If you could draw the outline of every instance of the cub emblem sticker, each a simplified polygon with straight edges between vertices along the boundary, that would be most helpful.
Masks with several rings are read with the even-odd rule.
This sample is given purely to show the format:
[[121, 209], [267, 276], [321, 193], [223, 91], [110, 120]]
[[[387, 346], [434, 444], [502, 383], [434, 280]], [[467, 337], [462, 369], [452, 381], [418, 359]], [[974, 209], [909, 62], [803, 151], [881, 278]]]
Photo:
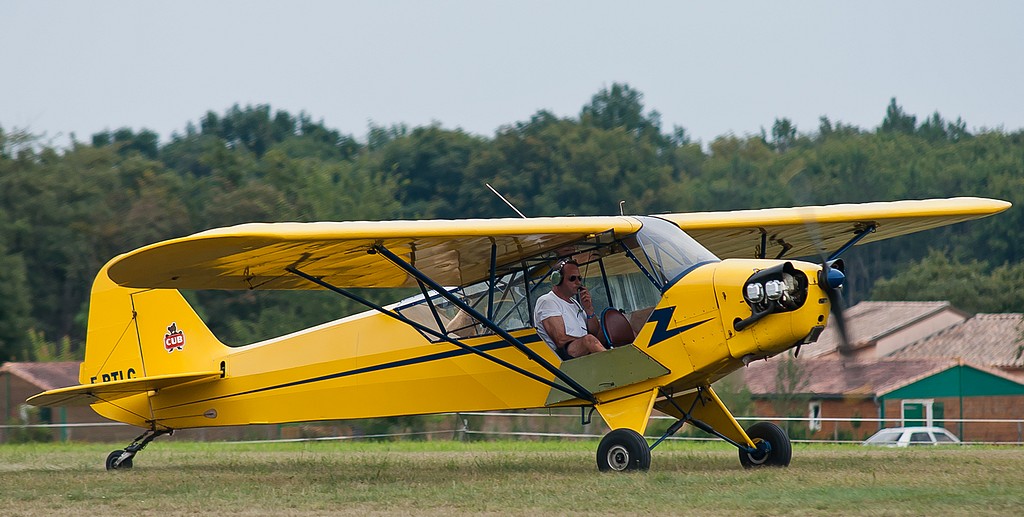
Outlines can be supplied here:
[[172, 323], [167, 329], [168, 331], [164, 338], [164, 344], [168, 354], [176, 350], [182, 351], [185, 344], [185, 337], [182, 331], [177, 329], [176, 323]]

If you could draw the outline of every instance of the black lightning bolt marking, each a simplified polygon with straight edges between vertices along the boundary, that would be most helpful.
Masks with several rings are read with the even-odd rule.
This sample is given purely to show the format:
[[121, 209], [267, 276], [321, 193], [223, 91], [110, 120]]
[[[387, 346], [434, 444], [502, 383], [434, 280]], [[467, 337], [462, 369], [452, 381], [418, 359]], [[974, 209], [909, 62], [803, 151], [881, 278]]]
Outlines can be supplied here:
[[648, 348], [671, 338], [681, 333], [696, 327], [711, 320], [712, 318], [705, 319], [705, 320], [669, 329], [668, 326], [675, 307], [666, 307], [657, 310], [652, 313], [648, 321], [656, 323]]

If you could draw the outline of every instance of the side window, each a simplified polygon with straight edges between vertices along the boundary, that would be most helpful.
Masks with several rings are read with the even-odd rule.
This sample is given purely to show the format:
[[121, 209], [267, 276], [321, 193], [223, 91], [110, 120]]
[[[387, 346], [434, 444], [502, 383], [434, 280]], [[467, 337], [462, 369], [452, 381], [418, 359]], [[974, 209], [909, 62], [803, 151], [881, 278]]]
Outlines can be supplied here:
[[821, 416], [821, 402], [811, 402], [809, 405], [809, 429], [812, 431], [820, 431], [822, 427]]
[[[519, 330], [530, 326], [530, 316], [526, 293], [526, 286], [522, 284], [522, 275], [517, 273], [505, 275], [496, 279], [492, 295], [489, 281], [482, 282], [463, 288], [452, 288], [449, 293], [485, 316], [489, 317], [498, 327], [508, 331]], [[447, 333], [450, 337], [463, 338], [492, 334], [491, 330], [479, 322], [457, 305], [436, 292], [429, 292], [430, 297], [416, 296], [399, 303], [395, 310], [403, 316], [439, 333]], [[434, 343], [442, 340], [434, 335], [424, 332], [425, 337]]]
[[646, 321], [651, 309], [660, 301], [661, 293], [648, 277], [636, 266], [635, 262], [623, 252], [607, 256], [602, 259], [605, 275], [602, 279], [600, 266], [596, 263], [585, 265], [580, 269], [585, 271], [586, 284], [592, 295], [596, 312], [599, 314], [609, 307], [622, 310], [635, 326]]
[[878, 433], [870, 438], [869, 437], [868, 443], [885, 444], [885, 443], [894, 444], [898, 442], [901, 436], [901, 431], [884, 431]]
[[[661, 292], [655, 280], [637, 264], [637, 259], [631, 257], [622, 241], [603, 241], [593, 238], [514, 264], [504, 266], [492, 283], [490, 279], [460, 288], [452, 287], [447, 291], [508, 332], [533, 327], [533, 303], [552, 288], [551, 277], [554, 265], [567, 258], [578, 263], [585, 285], [591, 294], [595, 310], [599, 314], [609, 307], [622, 310], [636, 330], [644, 323], [661, 298]], [[447, 333], [449, 337], [463, 338], [491, 334], [491, 330], [477, 321], [459, 306], [434, 291], [426, 295], [418, 295], [397, 304], [395, 310], [403, 316], [437, 333]], [[443, 340], [430, 332], [421, 332], [434, 343]]]
[[932, 438], [928, 432], [913, 432], [910, 437], [909, 445], [928, 445], [932, 444]]

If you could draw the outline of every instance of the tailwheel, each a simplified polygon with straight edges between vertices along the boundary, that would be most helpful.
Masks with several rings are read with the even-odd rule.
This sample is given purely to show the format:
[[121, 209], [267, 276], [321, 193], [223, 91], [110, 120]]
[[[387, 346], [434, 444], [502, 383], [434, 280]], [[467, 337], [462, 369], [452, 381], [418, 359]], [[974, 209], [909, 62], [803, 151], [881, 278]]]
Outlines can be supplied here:
[[107, 457], [105, 462], [106, 470], [111, 470], [132, 469], [134, 456], [144, 448], [154, 439], [164, 434], [173, 434], [173, 429], [168, 428], [159, 430], [153, 429], [147, 431], [138, 437], [126, 449], [112, 451]]
[[614, 430], [609, 433], [601, 440], [597, 453], [597, 462], [599, 470], [603, 472], [610, 471], [646, 471], [650, 468], [651, 456], [650, 449], [644, 437], [631, 429], [624, 428]]
[[785, 431], [777, 425], [769, 422], [758, 422], [746, 430], [747, 434], [755, 444], [757, 450], [751, 451], [740, 448], [739, 457], [742, 466], [747, 469], [766, 466], [779, 467], [787, 467], [790, 463], [792, 455], [791, 441]]
[[132, 469], [133, 463], [132, 457], [133, 458], [134, 454], [131, 454], [124, 458], [121, 458], [126, 454], [130, 454], [123, 450], [115, 450], [109, 454], [106, 460], [106, 470]]

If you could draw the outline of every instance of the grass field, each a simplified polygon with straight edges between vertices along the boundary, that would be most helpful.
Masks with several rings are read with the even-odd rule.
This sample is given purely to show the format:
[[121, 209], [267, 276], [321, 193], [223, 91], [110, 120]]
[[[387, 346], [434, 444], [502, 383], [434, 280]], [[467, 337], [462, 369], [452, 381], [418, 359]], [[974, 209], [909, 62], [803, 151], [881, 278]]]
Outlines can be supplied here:
[[328, 514], [505, 515], [629, 514], [712, 515], [1019, 515], [1024, 507], [1024, 447], [978, 447], [895, 449], [870, 449], [853, 445], [794, 445], [794, 460], [788, 469], [743, 470], [734, 449], [721, 443], [669, 442], [655, 449], [650, 473], [598, 474], [595, 462], [596, 441], [492, 442], [334, 442], [265, 444], [191, 443], [159, 440], [137, 456], [133, 470], [106, 472], [102, 461], [115, 446], [90, 444], [0, 445], [0, 515], [324, 515]]

